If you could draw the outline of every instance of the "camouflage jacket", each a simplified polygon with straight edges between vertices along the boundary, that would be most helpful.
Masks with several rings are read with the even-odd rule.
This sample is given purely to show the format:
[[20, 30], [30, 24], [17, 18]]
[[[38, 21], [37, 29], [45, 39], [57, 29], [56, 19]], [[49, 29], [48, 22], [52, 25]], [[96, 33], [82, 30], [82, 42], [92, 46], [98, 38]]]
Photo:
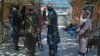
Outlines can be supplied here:
[[28, 33], [33, 33], [31, 34], [36, 35], [38, 31], [39, 22], [38, 18], [38, 14], [35, 12], [31, 12], [27, 13], [26, 17], [27, 15], [27, 17], [25, 21], [25, 32]]

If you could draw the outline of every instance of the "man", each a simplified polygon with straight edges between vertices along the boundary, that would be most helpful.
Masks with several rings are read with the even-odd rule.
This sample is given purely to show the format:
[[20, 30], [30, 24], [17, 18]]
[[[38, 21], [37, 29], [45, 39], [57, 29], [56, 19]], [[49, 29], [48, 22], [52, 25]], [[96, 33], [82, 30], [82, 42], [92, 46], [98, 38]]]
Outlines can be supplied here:
[[44, 17], [41, 11], [42, 10], [38, 10], [39, 22], [39, 32], [37, 38], [38, 48], [39, 46], [40, 51], [43, 51], [43, 46], [41, 37], [42, 29], [44, 25], [45, 21]]
[[30, 3], [28, 7], [28, 11], [26, 16], [27, 16], [26, 21], [25, 25], [26, 23], [24, 30], [26, 31], [24, 32], [25, 38], [25, 47], [26, 47], [28, 51], [27, 52], [27, 56], [35, 56], [35, 52], [36, 42], [36, 37], [38, 34], [38, 25], [39, 25], [38, 21], [39, 23], [38, 19], [38, 15], [34, 9], [33, 7], [34, 7], [33, 3]]
[[92, 27], [91, 26], [91, 19], [89, 18], [90, 16], [90, 12], [89, 12], [85, 10], [84, 9], [83, 14], [80, 20], [81, 20], [81, 22], [80, 26], [77, 31], [78, 31], [78, 34], [79, 38], [78, 36], [79, 44], [79, 49], [80, 49], [78, 53], [84, 56], [86, 52], [86, 49], [87, 41], [89, 37], [90, 31]]
[[49, 20], [48, 27], [47, 38], [47, 42], [49, 46], [49, 56], [57, 56], [57, 50], [58, 46], [56, 45], [60, 42], [60, 38], [58, 30], [57, 17], [57, 15], [53, 8], [51, 6], [47, 6], [48, 14], [48, 22]]
[[20, 35], [20, 24], [19, 13], [18, 12], [19, 8], [18, 3], [15, 3], [13, 6], [10, 17], [10, 21], [13, 31], [12, 32], [13, 42], [14, 46], [14, 50], [17, 50], [18, 52], [19, 48], [18, 43]]

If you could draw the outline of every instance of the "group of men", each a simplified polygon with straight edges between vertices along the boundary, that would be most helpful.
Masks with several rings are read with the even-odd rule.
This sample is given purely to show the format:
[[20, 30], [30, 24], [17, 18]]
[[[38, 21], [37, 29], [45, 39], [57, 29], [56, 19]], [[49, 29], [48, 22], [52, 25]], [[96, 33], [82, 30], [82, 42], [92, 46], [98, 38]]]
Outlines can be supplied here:
[[[41, 40], [41, 34], [42, 26], [43, 26], [45, 21], [46, 16], [45, 12], [44, 14], [40, 11], [42, 10], [35, 10], [34, 3], [31, 3], [27, 6], [23, 6], [19, 14], [19, 9], [18, 4], [15, 3], [12, 8], [10, 14], [10, 22], [13, 29], [12, 33], [14, 48], [14, 50], [19, 50], [18, 41], [20, 36], [24, 36], [24, 43], [26, 44], [24, 44], [27, 49], [27, 56], [35, 56], [35, 49], [37, 41], [37, 39], [39, 36]], [[57, 14], [53, 8], [51, 7], [53, 6], [47, 6], [46, 8], [49, 13], [48, 14], [48, 20], [49, 18], [47, 26], [48, 29], [47, 34], [47, 42], [49, 46], [49, 56], [57, 56], [57, 52], [58, 52], [57, 48], [58, 48], [57, 44], [60, 42], [60, 38], [58, 30], [58, 25], [57, 21], [58, 17], [57, 19]], [[77, 31], [78, 33], [78, 40], [80, 51], [79, 49], [79, 54], [83, 55], [84, 56], [86, 52], [85, 48], [86, 50], [87, 41], [89, 36], [89, 32], [90, 32], [92, 27], [91, 26], [91, 21], [89, 17], [90, 16], [90, 12], [89, 12], [85, 10], [84, 9], [83, 14], [81, 17], [81, 21], [80, 21], [81, 23]], [[39, 40], [40, 43], [42, 41], [40, 40]]]
[[[20, 36], [24, 36], [24, 43], [26, 44], [24, 44], [27, 49], [27, 56], [35, 56], [35, 49], [37, 41], [37, 39], [40, 44], [41, 42], [41, 35], [42, 27], [44, 24], [46, 16], [46, 11], [43, 11], [44, 13], [41, 12], [41, 10], [35, 10], [35, 9], [34, 5], [36, 4], [32, 3], [28, 4], [28, 6], [24, 5], [20, 11], [20, 14], [19, 12], [19, 8], [18, 3], [15, 3], [12, 7], [9, 18], [10, 18], [9, 21], [11, 25], [13, 30], [12, 31], [13, 42], [14, 50], [18, 51], [19, 49], [18, 43], [19, 39]], [[60, 41], [60, 39], [58, 29], [57, 19], [57, 15], [53, 8], [51, 6], [47, 6], [46, 8], [49, 13], [48, 15], [49, 21], [49, 23], [47, 25], [48, 30], [47, 37], [47, 42], [49, 46], [49, 52], [50, 56], [57, 56], [57, 45]]]

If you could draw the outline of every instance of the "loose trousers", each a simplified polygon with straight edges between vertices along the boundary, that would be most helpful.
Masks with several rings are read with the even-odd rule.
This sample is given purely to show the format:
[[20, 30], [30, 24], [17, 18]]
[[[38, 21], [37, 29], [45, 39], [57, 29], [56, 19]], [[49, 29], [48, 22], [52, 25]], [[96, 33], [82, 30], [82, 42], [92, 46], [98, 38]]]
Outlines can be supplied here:
[[14, 28], [12, 32], [13, 44], [13, 45], [15, 49], [18, 45], [19, 37], [20, 37], [20, 33], [18, 33]]
[[79, 51], [83, 53], [86, 53], [86, 50], [87, 46], [86, 48], [87, 44], [88, 38], [84, 37], [86, 38], [82, 37], [83, 38], [79, 39]]
[[35, 36], [31, 35], [33, 34], [28, 33], [26, 36], [24, 42], [25, 40], [25, 46], [27, 49], [27, 56], [35, 56], [35, 50], [36, 44], [36, 40]]
[[58, 48], [57, 44], [49, 44], [49, 56], [57, 56], [57, 48]]

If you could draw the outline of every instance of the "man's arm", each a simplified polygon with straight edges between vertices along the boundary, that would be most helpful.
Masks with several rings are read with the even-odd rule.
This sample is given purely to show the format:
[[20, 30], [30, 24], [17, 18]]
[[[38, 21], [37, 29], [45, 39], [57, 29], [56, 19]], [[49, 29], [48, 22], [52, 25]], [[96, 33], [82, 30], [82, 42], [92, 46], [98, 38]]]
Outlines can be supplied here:
[[80, 28], [79, 35], [81, 35], [90, 27], [91, 23], [89, 20], [85, 22], [85, 24], [81, 30]]

